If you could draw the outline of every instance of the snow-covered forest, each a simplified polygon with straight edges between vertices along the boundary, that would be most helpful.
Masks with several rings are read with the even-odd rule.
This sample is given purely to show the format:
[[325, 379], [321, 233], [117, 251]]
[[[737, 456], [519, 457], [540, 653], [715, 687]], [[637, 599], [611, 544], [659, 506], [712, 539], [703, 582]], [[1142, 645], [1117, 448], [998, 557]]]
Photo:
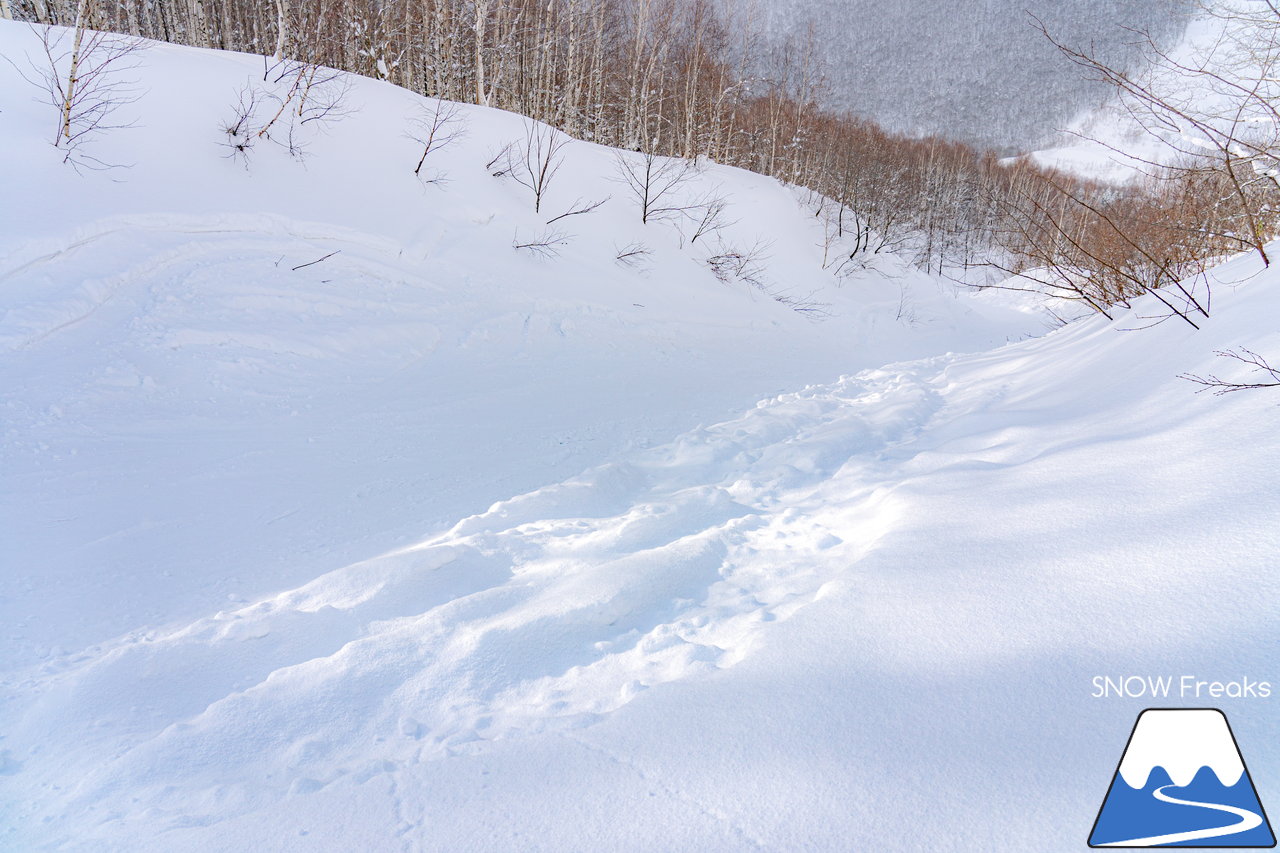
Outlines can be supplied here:
[[[1280, 382], [1280, 88], [1280, 14], [1256, 0], [1160, 10], [1153, 4], [1048, 4], [1037, 30], [1012, 5], [832, 4], [727, 5], [711, 0], [0, 0], [0, 645], [0, 851], [155, 851], [1063, 851], [1084, 849], [1101, 806], [1116, 778], [1126, 737], [1145, 706], [1222, 709], [1262, 804], [1280, 797], [1275, 665], [1280, 444], [1273, 440]], [[1184, 791], [1177, 831], [1228, 842], [1233, 832], [1271, 833], [1265, 816], [1236, 806], [1234, 830]], [[1143, 776], [1182, 780], [1202, 765], [1143, 746]], [[1092, 136], [1038, 152], [1039, 129], [1083, 110], [1073, 127]], [[1176, 685], [1163, 696], [1095, 688], [1133, 678]], [[849, 100], [851, 80], [865, 74], [884, 83]], [[1265, 694], [1194, 686], [1267, 683]]]
[[[1056, 279], [1050, 289], [1105, 311], [1104, 306], [1186, 274], [1224, 247], [1264, 239], [1272, 209], [1263, 198], [1248, 201], [1250, 223], [1241, 238], [1239, 206], [1224, 205], [1221, 182], [1195, 178], [1130, 187], [1120, 194], [1081, 175], [1057, 174], [1026, 157], [1007, 162], [949, 136], [905, 136], [828, 106], [830, 69], [813, 27], [804, 41], [788, 39], [773, 48], [755, 5], [722, 9], [711, 0], [603, 0], [543, 3], [523, 0], [381, 0], [261, 4], [229, 0], [180, 4], [105, 0], [23, 1], [16, 13], [36, 21], [113, 29], [127, 35], [271, 56], [263, 76], [288, 88], [275, 115], [259, 117], [261, 92], [241, 91], [227, 139], [234, 152], [248, 159], [255, 140], [284, 135], [298, 157], [305, 153], [281, 116], [296, 110], [299, 124], [321, 125], [342, 114], [341, 82], [317, 68], [336, 68], [387, 81], [435, 98], [501, 108], [544, 121], [573, 137], [641, 152], [650, 160], [642, 176], [630, 173], [631, 190], [646, 196], [679, 177], [671, 167], [655, 170], [653, 158], [708, 159], [758, 172], [808, 189], [815, 214], [825, 223], [824, 264], [845, 272], [860, 267], [868, 256], [895, 250], [926, 271], [987, 283], [1031, 268], [1071, 269], [1065, 288]], [[493, 155], [490, 171], [542, 181], [555, 153], [549, 139], [529, 139]], [[1075, 67], [1046, 21], [1037, 33], [1026, 16], [1014, 25], [1064, 65]], [[702, 227], [713, 227], [724, 206], [711, 197], [659, 216], [703, 219]], [[422, 120], [424, 154], [450, 135], [449, 108]], [[1116, 232], [1135, 235], [1106, 253], [1080, 252], [1078, 242], [1117, 244]], [[1089, 42], [1088, 57], [1106, 67], [1113, 52]], [[46, 50], [50, 64], [72, 56], [74, 48], [59, 44]], [[1146, 33], [1155, 46], [1179, 18], [1168, 13], [1163, 28]], [[1186, 218], [1204, 220], [1201, 232], [1188, 239]], [[65, 96], [46, 79], [53, 101]], [[1017, 17], [994, 13], [983, 20]], [[67, 132], [64, 147], [78, 142]]]
[[[1096, 107], [1110, 94], [1106, 86], [1077, 72], [1034, 27], [1039, 20], [1064, 43], [1091, 48], [1105, 61], [1123, 69], [1139, 58], [1135, 32], [1149, 32], [1166, 45], [1180, 38], [1195, 6], [1190, 0], [929, 0], [907, 3], [885, 3], [878, 0], [772, 0], [759, 4], [768, 56], [791, 45], [810, 47], [826, 69], [826, 104], [872, 119], [891, 131], [947, 137], [1011, 152], [1042, 145], [1080, 113]], [[727, 8], [739, 8], [739, 0], [724, 0]]]

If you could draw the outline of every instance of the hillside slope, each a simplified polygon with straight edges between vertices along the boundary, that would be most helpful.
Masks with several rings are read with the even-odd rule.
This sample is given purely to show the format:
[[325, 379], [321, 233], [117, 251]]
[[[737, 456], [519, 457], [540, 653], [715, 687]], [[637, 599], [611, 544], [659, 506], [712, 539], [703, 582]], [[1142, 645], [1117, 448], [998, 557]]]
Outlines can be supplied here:
[[[991, 295], [961, 296], [892, 264], [840, 283], [821, 269], [820, 229], [787, 188], [757, 176], [709, 165], [700, 177], [732, 201], [731, 246], [769, 240], [769, 288], [826, 303], [832, 316], [819, 323], [740, 281], [718, 281], [697, 246], [666, 225], [642, 226], [615, 180], [614, 153], [573, 143], [549, 207], [614, 195], [596, 214], [575, 217], [559, 257], [537, 258], [512, 249], [513, 235], [543, 228], [525, 190], [484, 170], [491, 151], [522, 134], [520, 117], [468, 108], [468, 139], [438, 155], [446, 185], [414, 182], [415, 145], [403, 133], [420, 100], [386, 85], [352, 80], [349, 117], [314, 138], [304, 163], [264, 144], [245, 164], [220, 148], [220, 114], [261, 70], [260, 58], [151, 46], [143, 57], [137, 127], [102, 140], [101, 156], [132, 167], [77, 176], [47, 143], [49, 116], [11, 76], [0, 79], [3, 137], [16, 163], [0, 215], [0, 383], [4, 601], [0, 602], [0, 846], [21, 850], [1067, 850], [1081, 847], [1140, 701], [1091, 699], [1094, 674], [1187, 672], [1210, 678], [1271, 677], [1280, 501], [1271, 396], [1197, 397], [1177, 373], [1215, 371], [1213, 349], [1237, 346], [1276, 352], [1277, 277], [1240, 258], [1217, 271], [1216, 317], [1202, 332], [1168, 324], [1137, 334], [1142, 309], [1112, 324], [1086, 319], [1041, 337], [1043, 318]], [[1239, 700], [1227, 710], [1253, 767], [1280, 767], [1280, 738], [1265, 703]], [[20, 57], [31, 32], [4, 24], [0, 51]], [[617, 265], [617, 246], [649, 244], [645, 269]], [[1257, 775], [1263, 802], [1280, 794], [1275, 778]]]
[[[21, 582], [0, 620], [10, 625], [38, 599], [62, 621], [33, 620], [14, 632], [18, 662], [107, 639], [146, 621], [196, 615], [229, 596], [255, 597], [344, 563], [403, 544], [510, 495], [578, 472], [615, 454], [727, 416], [761, 396], [882, 360], [989, 346], [1045, 327], [1043, 317], [964, 297], [921, 277], [895, 280], [873, 272], [842, 282], [822, 270], [821, 229], [786, 187], [747, 172], [710, 166], [678, 192], [690, 197], [716, 191], [727, 200], [727, 229], [693, 244], [670, 224], [643, 225], [608, 149], [573, 142], [538, 215], [527, 190], [484, 169], [496, 151], [525, 133], [520, 116], [462, 107], [463, 139], [429, 158], [430, 185], [412, 174], [422, 149], [409, 138], [426, 100], [394, 87], [351, 76], [344, 119], [318, 131], [303, 128], [304, 160], [263, 139], [246, 159], [231, 157], [223, 131], [244, 86], [264, 87], [262, 58], [151, 45], [139, 58], [139, 100], [118, 115], [136, 126], [102, 136], [91, 154], [121, 168], [75, 171], [49, 143], [58, 118], [9, 63], [2, 63], [5, 139], [13, 164], [0, 217], [3, 374], [8, 407], [5, 449], [11, 483], [4, 512]], [[829, 318], [817, 323], [742, 281], [719, 282], [704, 262], [709, 255], [760, 245], [765, 289], [822, 304]], [[545, 232], [552, 216], [607, 197], [600, 210], [555, 224], [568, 242], [554, 259], [511, 248]], [[41, 49], [28, 26], [2, 22], [3, 54], [22, 64]], [[633, 267], [614, 261], [620, 248], [648, 250]], [[119, 607], [94, 608], [104, 595], [119, 596]], [[184, 582], [167, 580], [178, 562]]]
[[[758, 8], [763, 27], [776, 47], [790, 38], [798, 45], [811, 44], [823, 64], [827, 85], [823, 100], [831, 107], [865, 116], [892, 130], [915, 135], [936, 135], [1009, 151], [1025, 151], [1046, 143], [1076, 114], [1103, 101], [1107, 90], [1078, 72], [1033, 25], [1038, 18], [1060, 42], [1074, 46], [1092, 46], [1104, 60], [1125, 68], [1135, 57], [1133, 30], [1149, 30], [1158, 40], [1176, 39], [1189, 17], [1192, 5], [1184, 0], [942, 0], [891, 5], [875, 0], [768, 0]], [[755, 9], [723, 0], [729, 10]]]
[[[1185, 153], [1199, 149], [1201, 133], [1188, 126], [1180, 128], [1167, 116], [1168, 125], [1146, 116], [1141, 105], [1123, 100], [1114, 90], [1107, 102], [1078, 114], [1067, 126], [1061, 144], [1031, 154], [1038, 164], [1109, 182], [1123, 183], [1153, 172], [1156, 165], [1185, 159]], [[1244, 23], [1221, 19], [1221, 9], [1216, 16], [1201, 11], [1187, 25], [1181, 37], [1165, 48], [1167, 60], [1148, 49], [1132, 76], [1175, 108], [1204, 119], [1211, 115], [1230, 116], [1241, 106], [1229, 80], [1240, 80], [1247, 91], [1252, 81], [1270, 76], [1236, 51], [1240, 43], [1250, 41]], [[1249, 122], [1253, 109], [1247, 106], [1237, 120]], [[1204, 75], [1180, 72], [1177, 67], [1204, 70]]]

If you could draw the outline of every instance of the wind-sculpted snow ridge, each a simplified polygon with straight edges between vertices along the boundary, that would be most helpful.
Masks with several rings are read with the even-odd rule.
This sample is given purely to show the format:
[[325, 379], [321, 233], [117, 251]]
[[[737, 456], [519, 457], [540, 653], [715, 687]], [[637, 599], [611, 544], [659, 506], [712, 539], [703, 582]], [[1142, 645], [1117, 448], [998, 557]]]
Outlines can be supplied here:
[[[198, 825], [321, 789], [342, 776], [357, 782], [503, 739], [588, 725], [653, 686], [733, 666], [758, 644], [772, 621], [785, 620], [822, 594], [824, 583], [856, 562], [894, 524], [895, 502], [878, 477], [887, 449], [914, 435], [939, 408], [934, 363], [923, 363], [903, 372], [876, 371], [766, 401], [737, 419], [689, 433], [672, 443], [501, 503], [429, 541], [327, 574], [302, 587], [209, 616], [181, 628], [135, 634], [61, 661], [6, 686], [12, 704], [26, 707], [9, 744], [48, 743], [26, 784], [50, 792], [40, 808], [22, 820], [30, 827], [80, 813], [123, 826], [140, 819], [159, 829]], [[71, 786], [57, 787], [73, 767], [88, 768]], [[828, 530], [829, 515], [839, 516], [840, 537]], [[829, 490], [838, 490], [842, 500], [826, 509]], [[72, 847], [92, 840], [67, 837]]]

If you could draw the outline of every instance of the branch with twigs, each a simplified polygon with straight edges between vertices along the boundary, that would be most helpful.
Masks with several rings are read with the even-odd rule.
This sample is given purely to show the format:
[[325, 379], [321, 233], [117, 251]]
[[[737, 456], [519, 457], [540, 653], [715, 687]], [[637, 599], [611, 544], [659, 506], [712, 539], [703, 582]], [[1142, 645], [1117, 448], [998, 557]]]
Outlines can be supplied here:
[[1201, 386], [1197, 393], [1211, 391], [1216, 397], [1240, 391], [1273, 387], [1280, 387], [1280, 368], [1274, 367], [1262, 356], [1255, 352], [1241, 347], [1239, 351], [1233, 350], [1214, 351], [1216, 356], [1238, 362], [1249, 367], [1251, 374], [1261, 374], [1263, 378], [1257, 381], [1232, 381], [1223, 379], [1215, 375], [1203, 376], [1196, 374], [1181, 374], [1180, 378]]
[[619, 265], [633, 269], [646, 269], [652, 250], [642, 242], [633, 242], [621, 247], [615, 246], [616, 251], [615, 260]]
[[598, 209], [610, 200], [610, 196], [598, 201], [584, 203], [580, 197], [571, 205], [569, 210], [547, 221], [546, 225], [550, 225], [560, 220], [575, 216], [588, 214]]
[[569, 242], [569, 236], [555, 229], [548, 228], [533, 238], [522, 240], [518, 231], [513, 241], [513, 249], [520, 251], [526, 251], [535, 256], [545, 259], [550, 259], [558, 257], [561, 251]]

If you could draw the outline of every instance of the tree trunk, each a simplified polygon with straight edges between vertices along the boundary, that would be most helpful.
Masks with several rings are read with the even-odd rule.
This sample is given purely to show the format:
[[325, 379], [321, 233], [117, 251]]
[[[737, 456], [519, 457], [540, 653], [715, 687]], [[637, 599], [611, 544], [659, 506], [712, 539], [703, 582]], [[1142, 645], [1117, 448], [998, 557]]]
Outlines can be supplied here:
[[286, 42], [288, 30], [288, 16], [289, 12], [287, 0], [276, 0], [277, 14], [277, 36], [276, 45], [273, 57], [277, 62], [284, 58]]
[[486, 89], [484, 51], [485, 45], [485, 34], [488, 16], [489, 0], [476, 0], [475, 7], [474, 38], [475, 38], [474, 63], [476, 103], [483, 106], [489, 106], [489, 101]]
[[65, 91], [63, 95], [59, 132], [55, 140], [55, 146], [71, 139], [71, 122], [81, 58], [81, 51], [86, 19], [90, 11], [90, 0], [80, 0], [77, 8], [73, 46]]

